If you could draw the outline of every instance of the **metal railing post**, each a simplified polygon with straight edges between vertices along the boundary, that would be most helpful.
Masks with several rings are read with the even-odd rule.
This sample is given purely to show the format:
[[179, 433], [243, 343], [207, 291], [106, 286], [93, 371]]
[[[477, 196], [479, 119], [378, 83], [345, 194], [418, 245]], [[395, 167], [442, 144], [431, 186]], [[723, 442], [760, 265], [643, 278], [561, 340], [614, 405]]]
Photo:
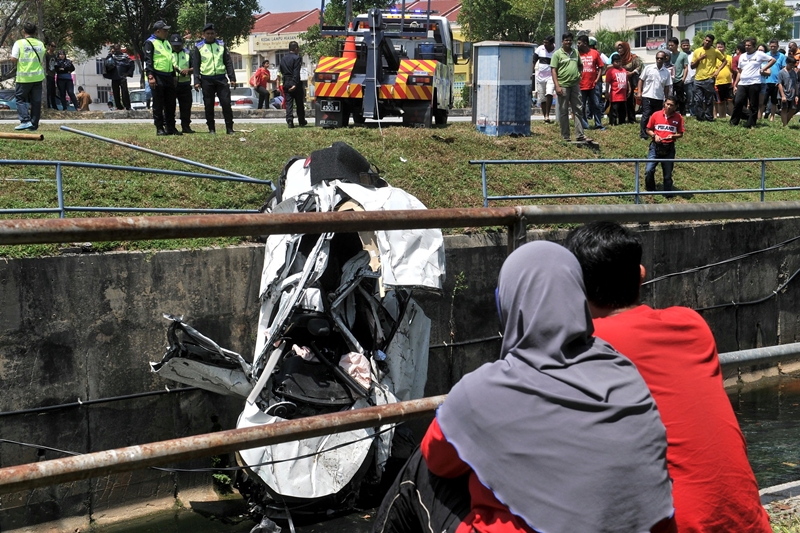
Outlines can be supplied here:
[[56, 176], [57, 192], [58, 200], [59, 218], [65, 218], [65, 208], [63, 188], [62, 169], [61, 165], [57, 163], [56, 166]]
[[482, 163], [481, 166], [482, 188], [483, 193], [484, 203], [483, 207], [488, 207], [488, 191], [486, 171], [486, 163]]
[[760, 196], [761, 202], [765, 202], [766, 179], [766, 160], [762, 159], [761, 162], [761, 191]]
[[639, 161], [635, 161], [635, 186], [634, 190], [635, 194], [634, 199], [636, 205], [640, 204], [640, 165]]

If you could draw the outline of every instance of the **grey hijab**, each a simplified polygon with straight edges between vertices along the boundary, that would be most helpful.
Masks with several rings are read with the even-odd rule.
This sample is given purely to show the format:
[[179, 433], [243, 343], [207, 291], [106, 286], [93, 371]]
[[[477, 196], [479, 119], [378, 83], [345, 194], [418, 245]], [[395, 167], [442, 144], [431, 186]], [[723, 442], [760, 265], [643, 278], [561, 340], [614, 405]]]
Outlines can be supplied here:
[[454, 445], [459, 455], [503, 504], [537, 531], [547, 533], [574, 532], [646, 532], [673, 512], [670, 481], [666, 470], [666, 433], [649, 390], [631, 362], [602, 340], [592, 337], [593, 327], [584, 292], [581, 268], [573, 255], [558, 244], [538, 240], [519, 248], [505, 261], [499, 276], [498, 303], [504, 332], [501, 360], [483, 365], [457, 383], [436, 415], [446, 439]]

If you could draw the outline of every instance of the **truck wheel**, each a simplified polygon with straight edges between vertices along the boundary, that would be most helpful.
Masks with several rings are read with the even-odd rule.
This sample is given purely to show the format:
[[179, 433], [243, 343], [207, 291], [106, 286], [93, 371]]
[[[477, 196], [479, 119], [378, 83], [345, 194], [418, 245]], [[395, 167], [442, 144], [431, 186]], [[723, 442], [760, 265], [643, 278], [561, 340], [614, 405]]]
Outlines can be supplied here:
[[352, 114], [352, 116], [354, 124], [364, 124], [366, 120], [364, 116], [361, 114], [354, 111]]
[[436, 109], [434, 118], [436, 125], [442, 126], [447, 124], [448, 117], [449, 113], [447, 109]]

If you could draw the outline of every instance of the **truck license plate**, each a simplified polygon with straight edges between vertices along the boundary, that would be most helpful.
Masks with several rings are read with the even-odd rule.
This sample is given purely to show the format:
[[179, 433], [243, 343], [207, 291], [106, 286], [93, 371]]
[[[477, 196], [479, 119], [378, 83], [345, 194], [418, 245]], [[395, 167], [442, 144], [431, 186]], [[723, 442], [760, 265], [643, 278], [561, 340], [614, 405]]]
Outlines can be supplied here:
[[341, 112], [341, 102], [337, 100], [320, 100], [320, 110], [324, 112], [332, 112], [336, 113]]

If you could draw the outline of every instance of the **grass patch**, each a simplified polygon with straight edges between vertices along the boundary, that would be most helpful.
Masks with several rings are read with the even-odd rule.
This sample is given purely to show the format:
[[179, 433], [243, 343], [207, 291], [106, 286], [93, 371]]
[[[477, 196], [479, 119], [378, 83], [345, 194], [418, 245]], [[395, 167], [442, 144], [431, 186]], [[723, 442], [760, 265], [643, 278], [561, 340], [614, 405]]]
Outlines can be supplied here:
[[[602, 147], [598, 153], [561, 142], [557, 125], [535, 121], [530, 138], [490, 137], [479, 134], [470, 123], [453, 123], [428, 130], [389, 125], [330, 130], [311, 128], [289, 130], [283, 125], [238, 125], [250, 131], [232, 136], [199, 134], [179, 137], [156, 137], [152, 125], [86, 123], [74, 128], [262, 179], [276, 179], [288, 158], [296, 155], [305, 156], [338, 140], [348, 142], [376, 165], [390, 184], [411, 192], [430, 208], [483, 206], [479, 166], [467, 164], [470, 159], [598, 159], [646, 157], [647, 142], [638, 138], [639, 125], [624, 125], [591, 134]], [[63, 168], [65, 205], [120, 207], [258, 209], [269, 194], [268, 186], [139, 173], [73, 168]], [[551, 194], [634, 190], [633, 164], [560, 165], [505, 165], [488, 167], [490, 195]], [[737, 158], [782, 157], [796, 154], [796, 131], [765, 121], [752, 132], [742, 127], [733, 128], [724, 121], [703, 124], [688, 118], [686, 137], [678, 143], [678, 158]], [[2, 141], [2, 159], [75, 161], [202, 172], [206, 171], [188, 165], [59, 130], [55, 125], [42, 125], [45, 142]], [[0, 209], [58, 207], [54, 166], [0, 166]], [[674, 173], [675, 184], [680, 190], [757, 188], [760, 184], [760, 164], [678, 164]], [[152, 249], [226, 245], [247, 239], [204, 239], [200, 240], [123, 243], [95, 243], [95, 250]], [[730, 193], [715, 195], [684, 196], [669, 200], [660, 197], [646, 198], [646, 202], [758, 201], [758, 193]], [[795, 185], [796, 162], [768, 164], [766, 184], [770, 187]], [[19, 257], [57, 253], [58, 246], [1, 247], [0, 255]], [[608, 198], [596, 199], [542, 200], [540, 204], [609, 203], [631, 203], [631, 198]], [[771, 200], [800, 199], [798, 191], [768, 195]], [[69, 216], [109, 216], [98, 213], [74, 213]], [[18, 218], [22, 215], [7, 215], [3, 218]]]

